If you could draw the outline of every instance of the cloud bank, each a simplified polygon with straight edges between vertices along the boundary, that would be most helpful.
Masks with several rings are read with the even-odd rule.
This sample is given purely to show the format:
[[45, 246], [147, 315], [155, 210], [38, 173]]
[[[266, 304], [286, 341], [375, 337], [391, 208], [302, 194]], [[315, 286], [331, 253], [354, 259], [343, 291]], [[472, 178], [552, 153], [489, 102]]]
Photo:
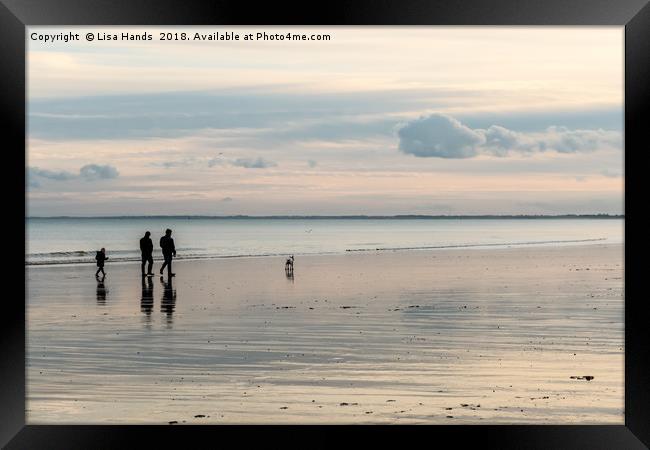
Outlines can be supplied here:
[[26, 186], [34, 188], [41, 188], [43, 180], [64, 181], [76, 178], [75, 174], [65, 171], [54, 171], [43, 169], [36, 167], [29, 167], [26, 171]]
[[483, 154], [505, 157], [513, 153], [530, 153], [550, 151], [561, 153], [573, 153], [593, 151], [602, 148], [622, 148], [622, 137], [619, 131], [571, 129], [554, 125], [541, 132], [531, 132], [523, 133], [514, 131], [498, 125], [492, 125], [486, 129], [472, 129], [451, 116], [436, 113], [403, 124], [397, 131], [399, 139], [399, 151], [419, 157], [431, 157], [453, 159], [471, 158]]
[[27, 170], [27, 185], [31, 187], [42, 187], [42, 180], [65, 181], [80, 179], [87, 181], [92, 181], [117, 178], [119, 174], [118, 170], [114, 167], [110, 165], [87, 164], [81, 167], [78, 174], [66, 171], [54, 171], [45, 169], [41, 169], [37, 167], [29, 167]]

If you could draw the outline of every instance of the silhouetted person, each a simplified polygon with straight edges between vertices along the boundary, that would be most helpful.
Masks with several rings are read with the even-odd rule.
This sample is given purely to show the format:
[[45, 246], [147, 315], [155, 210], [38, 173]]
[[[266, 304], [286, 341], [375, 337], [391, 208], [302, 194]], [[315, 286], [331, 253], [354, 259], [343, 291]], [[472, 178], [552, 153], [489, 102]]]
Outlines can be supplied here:
[[145, 282], [145, 278], [142, 278], [141, 308], [141, 311], [148, 317], [150, 316], [153, 308], [154, 299], [153, 298], [153, 283], [152, 278], [147, 277]]
[[104, 284], [104, 278], [102, 277], [101, 279], [97, 278], [97, 289], [96, 293], [97, 303], [100, 305], [105, 305], [106, 303], [106, 293], [107, 291]]
[[173, 230], [167, 229], [164, 236], [160, 238], [160, 246], [162, 249], [163, 256], [164, 258], [164, 262], [160, 270], [160, 274], [162, 275], [165, 267], [167, 267], [168, 271], [168, 277], [176, 276], [172, 271], [172, 257], [176, 256], [176, 252], [174, 242], [171, 236]]
[[100, 272], [101, 272], [104, 277], [106, 275], [104, 271], [104, 264], [105, 260], [110, 259], [106, 256], [105, 252], [105, 248], [102, 248], [101, 250], [97, 252], [96, 257], [97, 265], [98, 269], [96, 272], [96, 276], [97, 278]]
[[173, 289], [172, 278], [168, 278], [168, 282], [164, 282], [164, 279], [161, 275], [160, 280], [164, 287], [161, 302], [161, 312], [165, 313], [167, 317], [166, 321], [168, 325], [171, 325], [173, 321], [173, 314], [175, 306], [176, 298], [176, 291]]
[[141, 270], [142, 276], [145, 276], [145, 263], [149, 262], [148, 263], [148, 269], [146, 275], [153, 275], [152, 271], [153, 263], [153, 243], [150, 237], [151, 233], [147, 230], [144, 237], [140, 239], [140, 246], [142, 261], [141, 266]]

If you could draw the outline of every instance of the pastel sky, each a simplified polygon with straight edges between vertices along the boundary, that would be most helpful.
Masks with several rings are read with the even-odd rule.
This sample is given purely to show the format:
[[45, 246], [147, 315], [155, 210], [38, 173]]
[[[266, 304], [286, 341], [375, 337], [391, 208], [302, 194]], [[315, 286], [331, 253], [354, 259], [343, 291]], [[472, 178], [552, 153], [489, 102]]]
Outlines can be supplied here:
[[[228, 27], [29, 27], [27, 34], [28, 58], [28, 105], [27, 196], [29, 216], [75, 215], [80, 216], [175, 214], [233, 215], [460, 214], [623, 214], [623, 27]], [[327, 33], [331, 41], [236, 41], [158, 41], [160, 31], [195, 33]], [[153, 41], [85, 41], [87, 32], [114, 34], [151, 32]], [[53, 34], [73, 31], [83, 38], [77, 43], [31, 41], [31, 33]]]

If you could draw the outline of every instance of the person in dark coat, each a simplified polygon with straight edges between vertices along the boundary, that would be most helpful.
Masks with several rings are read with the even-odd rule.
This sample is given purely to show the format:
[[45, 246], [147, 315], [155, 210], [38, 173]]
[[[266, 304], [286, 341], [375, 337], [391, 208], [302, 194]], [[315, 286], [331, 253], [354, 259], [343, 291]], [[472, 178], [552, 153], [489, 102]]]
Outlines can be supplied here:
[[[149, 275], [153, 275], [152, 271], [153, 263], [153, 243], [150, 237], [151, 233], [148, 231], [146, 231], [145, 235], [140, 241], [140, 246], [142, 261], [141, 266], [141, 270], [142, 276]], [[148, 269], [145, 275], [145, 265], [148, 261]]]
[[96, 277], [98, 277], [101, 270], [102, 275], [104, 276], [106, 275], [104, 271], [104, 264], [105, 260], [110, 259], [106, 256], [105, 252], [105, 248], [101, 248], [101, 250], [97, 252], [96, 256], [97, 266], [98, 268], [96, 272]]
[[164, 236], [160, 238], [160, 246], [162, 249], [163, 256], [164, 258], [164, 262], [160, 270], [160, 274], [162, 275], [165, 267], [167, 267], [168, 271], [168, 277], [172, 277], [176, 275], [172, 271], [172, 257], [176, 257], [176, 253], [174, 241], [171, 237], [172, 231], [173, 230], [167, 229]]

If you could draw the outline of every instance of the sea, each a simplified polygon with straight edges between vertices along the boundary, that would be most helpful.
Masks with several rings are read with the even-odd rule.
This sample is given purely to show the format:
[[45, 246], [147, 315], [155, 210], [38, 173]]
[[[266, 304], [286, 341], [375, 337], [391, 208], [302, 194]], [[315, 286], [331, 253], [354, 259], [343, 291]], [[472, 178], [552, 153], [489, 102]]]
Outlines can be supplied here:
[[353, 218], [239, 217], [184, 217], [26, 218], [25, 265], [81, 264], [94, 263], [95, 252], [104, 247], [110, 262], [139, 261], [139, 239], [149, 230], [154, 244], [154, 258], [161, 255], [158, 243], [167, 228], [172, 228], [178, 259], [225, 258], [279, 256], [357, 252], [373, 252], [445, 248], [533, 246], [556, 245], [587, 245], [597, 243], [622, 243], [624, 238], [624, 219], [620, 217], [502, 218], [435, 217], [419, 218], [389, 217], [379, 218], [357, 217]]

